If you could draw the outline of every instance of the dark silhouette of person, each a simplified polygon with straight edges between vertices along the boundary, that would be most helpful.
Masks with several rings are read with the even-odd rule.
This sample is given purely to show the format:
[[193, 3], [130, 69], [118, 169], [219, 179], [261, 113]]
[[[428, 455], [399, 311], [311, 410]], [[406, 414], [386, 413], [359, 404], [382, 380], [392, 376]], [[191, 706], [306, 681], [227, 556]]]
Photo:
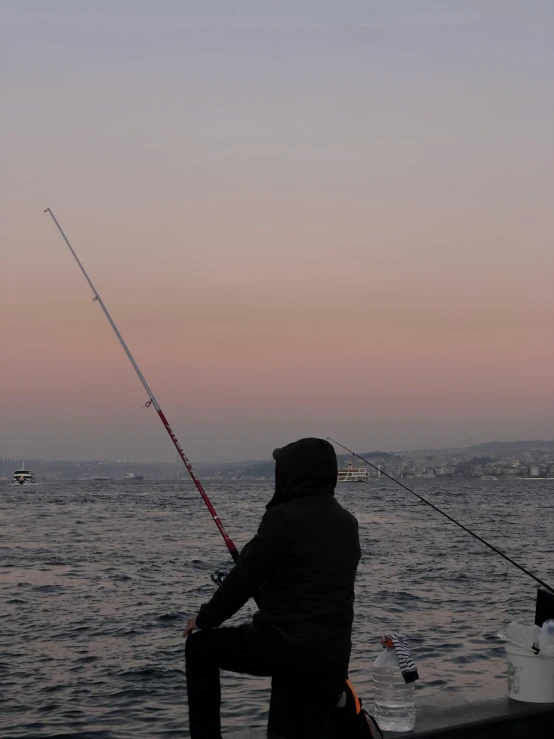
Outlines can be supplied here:
[[[351, 651], [351, 636], [354, 611], [354, 585], [360, 554], [357, 519], [336, 501], [334, 495], [338, 471], [335, 450], [328, 441], [307, 437], [275, 451], [275, 493], [268, 505], [256, 535], [244, 548], [234, 567], [213, 596], [188, 623], [184, 633], [186, 638], [186, 669], [191, 739], [220, 739], [220, 670], [272, 677], [272, 690], [268, 726], [268, 736], [296, 739], [325, 739], [331, 711], [344, 687]], [[252, 597], [256, 599], [259, 610], [250, 622], [237, 627], [218, 628]]]

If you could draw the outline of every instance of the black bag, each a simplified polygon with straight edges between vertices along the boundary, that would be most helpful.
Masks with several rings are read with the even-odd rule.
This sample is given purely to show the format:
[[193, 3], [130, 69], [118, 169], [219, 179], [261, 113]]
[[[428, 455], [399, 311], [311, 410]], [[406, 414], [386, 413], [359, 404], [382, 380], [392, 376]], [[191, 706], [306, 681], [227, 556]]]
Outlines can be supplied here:
[[538, 588], [535, 621], [536, 626], [542, 627], [543, 623], [548, 620], [554, 619], [554, 592], [548, 591], [542, 588]]
[[376, 720], [366, 712], [351, 683], [347, 680], [345, 686], [338, 703], [331, 713], [327, 736], [331, 739], [383, 739], [383, 735]]

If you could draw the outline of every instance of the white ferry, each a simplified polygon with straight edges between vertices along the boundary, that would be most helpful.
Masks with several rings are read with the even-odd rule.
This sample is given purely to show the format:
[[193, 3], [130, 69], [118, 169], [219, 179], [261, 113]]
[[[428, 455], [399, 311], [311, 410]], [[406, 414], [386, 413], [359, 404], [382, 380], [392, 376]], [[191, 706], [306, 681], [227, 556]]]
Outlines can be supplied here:
[[369, 478], [369, 473], [366, 467], [356, 467], [351, 463], [345, 468], [338, 469], [338, 482], [367, 482]]
[[28, 484], [35, 484], [35, 478], [33, 472], [26, 469], [23, 462], [22, 468], [14, 471], [12, 480], [12, 484], [21, 484], [19, 485]]
[[144, 477], [140, 475], [136, 475], [136, 474], [132, 472], [129, 472], [125, 474], [123, 479], [128, 480], [133, 480], [140, 481], [144, 480]]

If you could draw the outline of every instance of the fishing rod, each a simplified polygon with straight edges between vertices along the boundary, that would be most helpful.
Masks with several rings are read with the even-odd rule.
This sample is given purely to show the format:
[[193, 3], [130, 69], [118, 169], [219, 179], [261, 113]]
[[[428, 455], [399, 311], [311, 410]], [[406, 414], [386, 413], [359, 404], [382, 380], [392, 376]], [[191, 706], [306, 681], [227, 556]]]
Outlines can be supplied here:
[[462, 524], [445, 512], [401, 482], [361, 456], [330, 437], [327, 437], [328, 440], [342, 448], [368, 465], [416, 497], [422, 502], [426, 504], [445, 517], [450, 521], [472, 536], [520, 570], [533, 579], [544, 588], [554, 593], [554, 589], [538, 577], [521, 565], [516, 562], [507, 555]]
[[93, 302], [98, 302], [138, 376], [149, 398], [145, 407], [153, 405], [158, 414], [178, 453], [201, 496], [218, 529], [233, 560], [237, 561], [239, 553], [237, 548], [227, 533], [215, 509], [183, 450], [166, 417], [144, 377], [99, 294], [53, 213], [49, 207], [44, 212], [49, 213], [87, 281], [94, 295]]

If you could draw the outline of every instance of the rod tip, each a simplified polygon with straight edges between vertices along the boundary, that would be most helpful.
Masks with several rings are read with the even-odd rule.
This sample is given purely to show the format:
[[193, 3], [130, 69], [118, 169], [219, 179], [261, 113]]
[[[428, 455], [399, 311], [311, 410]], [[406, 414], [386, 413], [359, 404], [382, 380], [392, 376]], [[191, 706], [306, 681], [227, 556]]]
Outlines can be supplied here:
[[44, 211], [44, 213], [46, 213], [50, 211], [50, 208], [46, 208]]

